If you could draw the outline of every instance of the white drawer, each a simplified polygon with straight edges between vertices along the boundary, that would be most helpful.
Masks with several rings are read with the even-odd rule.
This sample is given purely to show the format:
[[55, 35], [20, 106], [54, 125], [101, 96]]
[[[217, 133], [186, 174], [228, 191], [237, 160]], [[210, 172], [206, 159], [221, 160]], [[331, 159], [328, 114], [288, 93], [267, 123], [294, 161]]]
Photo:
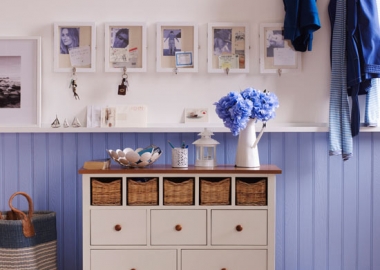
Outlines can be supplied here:
[[146, 235], [147, 231], [146, 210], [91, 210], [91, 245], [146, 245], [147, 239]]
[[206, 245], [206, 210], [151, 210], [151, 245]]
[[182, 250], [182, 266], [181, 270], [219, 270], [223, 269], [230, 270], [267, 270], [267, 250]]
[[176, 270], [176, 250], [91, 250], [91, 270], [128, 270], [132, 269], [141, 270]]
[[212, 210], [211, 219], [212, 228], [211, 229], [212, 236], [211, 241], [211, 245], [267, 245], [267, 210]]

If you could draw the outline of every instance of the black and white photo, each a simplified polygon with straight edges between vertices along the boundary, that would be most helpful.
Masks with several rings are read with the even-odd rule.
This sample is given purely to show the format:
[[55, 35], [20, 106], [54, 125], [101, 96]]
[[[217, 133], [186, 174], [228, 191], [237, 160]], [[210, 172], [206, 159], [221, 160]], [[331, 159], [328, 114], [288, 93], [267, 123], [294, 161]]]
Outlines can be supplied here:
[[228, 54], [232, 53], [232, 29], [214, 29], [214, 53], [215, 55]]
[[20, 108], [21, 106], [21, 56], [0, 56], [0, 108]]
[[80, 41], [79, 33], [80, 29], [75, 27], [62, 27], [60, 30], [61, 36], [60, 49], [60, 53], [63, 54], [69, 54], [70, 49], [79, 47]]
[[163, 32], [163, 55], [166, 56], [175, 56], [175, 52], [181, 51], [181, 30], [179, 29], [164, 29]]

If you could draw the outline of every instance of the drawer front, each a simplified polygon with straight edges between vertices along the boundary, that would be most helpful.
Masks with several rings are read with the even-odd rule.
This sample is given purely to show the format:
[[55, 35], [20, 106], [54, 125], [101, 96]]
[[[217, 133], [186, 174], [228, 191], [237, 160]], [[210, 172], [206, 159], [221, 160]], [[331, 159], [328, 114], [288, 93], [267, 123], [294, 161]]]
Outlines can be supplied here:
[[107, 269], [112, 270], [127, 270], [131, 269], [142, 270], [156, 270], [160, 269], [171, 270], [176, 270], [176, 250], [91, 250], [91, 270], [103, 270]]
[[147, 231], [146, 210], [91, 210], [91, 245], [147, 245]]
[[206, 210], [151, 210], [151, 245], [206, 245]]
[[212, 225], [211, 232], [212, 236], [211, 241], [211, 245], [267, 245], [267, 224], [268, 226], [267, 210], [212, 210]]
[[267, 250], [182, 250], [182, 270], [218, 270], [222, 269], [231, 270], [267, 270]]

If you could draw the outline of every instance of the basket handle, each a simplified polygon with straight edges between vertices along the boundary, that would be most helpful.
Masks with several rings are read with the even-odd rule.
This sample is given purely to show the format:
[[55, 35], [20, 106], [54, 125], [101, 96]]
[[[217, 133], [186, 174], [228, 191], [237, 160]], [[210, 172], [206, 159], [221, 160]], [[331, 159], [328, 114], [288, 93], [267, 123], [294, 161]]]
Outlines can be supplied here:
[[[31, 198], [27, 193], [23, 192], [16, 192], [10, 197], [9, 202], [9, 206], [17, 218], [22, 220], [23, 232], [24, 236], [27, 237], [33, 237], [35, 234], [34, 227], [31, 220], [33, 216], [33, 203]], [[21, 195], [25, 197], [27, 199], [29, 207], [28, 214], [27, 216], [24, 212], [23, 212], [13, 207], [12, 202], [15, 196], [18, 196], [16, 195]]]

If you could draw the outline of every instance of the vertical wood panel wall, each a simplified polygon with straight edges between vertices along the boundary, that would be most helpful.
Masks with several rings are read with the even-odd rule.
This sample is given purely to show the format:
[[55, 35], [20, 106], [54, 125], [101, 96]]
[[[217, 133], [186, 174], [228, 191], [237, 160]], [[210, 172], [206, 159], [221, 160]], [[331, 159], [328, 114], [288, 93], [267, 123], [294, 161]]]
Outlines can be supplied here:
[[[354, 157], [344, 163], [340, 157], [328, 157], [328, 133], [265, 133], [259, 145], [261, 164], [275, 164], [283, 170], [283, 174], [278, 176], [277, 189], [276, 241], [276, 270], [378, 270], [380, 263], [380, 165], [380, 133], [362, 133], [354, 141]], [[21, 190], [30, 194], [35, 202], [35, 210], [51, 210], [57, 212], [59, 269], [64, 270], [82, 269], [81, 196], [81, 176], [76, 172], [85, 160], [107, 157], [105, 149], [114, 149], [128, 147], [135, 148], [155, 144], [161, 147], [164, 153], [156, 163], [162, 164], [170, 163], [171, 155], [167, 140], [178, 146], [183, 140], [189, 144], [198, 139], [198, 133], [46, 133], [34, 133], [30, 134], [0, 134], [0, 210], [8, 210], [8, 200], [13, 192]], [[218, 133], [213, 137], [221, 143], [217, 149], [218, 164], [234, 164], [237, 138], [228, 133]], [[19, 197], [13, 205], [26, 210], [26, 201]], [[194, 163], [194, 148], [190, 145], [189, 150], [189, 163]]]

